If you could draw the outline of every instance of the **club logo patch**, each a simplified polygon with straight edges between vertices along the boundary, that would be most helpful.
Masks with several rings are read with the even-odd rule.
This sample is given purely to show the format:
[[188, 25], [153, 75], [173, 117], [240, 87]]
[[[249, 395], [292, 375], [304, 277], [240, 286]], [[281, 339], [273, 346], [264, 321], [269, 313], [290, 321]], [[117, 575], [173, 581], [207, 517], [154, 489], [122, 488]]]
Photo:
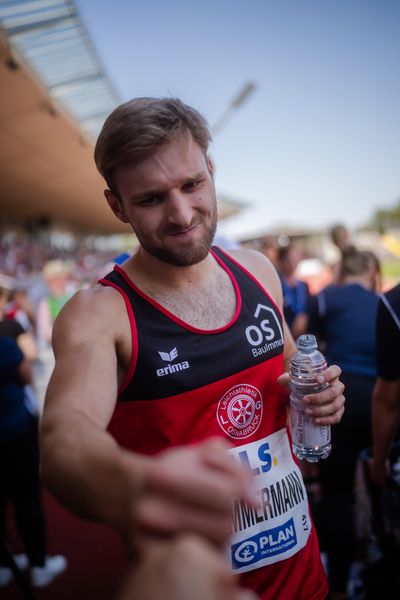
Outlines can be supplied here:
[[225, 393], [218, 403], [216, 416], [221, 429], [232, 438], [239, 439], [247, 438], [257, 430], [261, 422], [263, 409], [262, 397], [260, 391], [251, 385], [243, 384], [235, 386]]

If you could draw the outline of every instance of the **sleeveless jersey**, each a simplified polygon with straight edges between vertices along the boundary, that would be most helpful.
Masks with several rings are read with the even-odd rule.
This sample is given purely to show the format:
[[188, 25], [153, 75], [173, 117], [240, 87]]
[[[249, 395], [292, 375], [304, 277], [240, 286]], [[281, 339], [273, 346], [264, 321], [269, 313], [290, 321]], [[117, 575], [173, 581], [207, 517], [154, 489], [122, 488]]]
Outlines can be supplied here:
[[242, 575], [243, 585], [254, 588], [262, 599], [309, 600], [325, 600], [328, 589], [320, 559], [317, 539], [309, 514], [306, 492], [300, 471], [293, 456], [286, 426], [287, 394], [276, 381], [283, 370], [283, 334], [281, 313], [260, 283], [236, 261], [215, 246], [211, 251], [215, 259], [230, 277], [236, 294], [236, 312], [227, 326], [212, 330], [199, 329], [186, 323], [141, 291], [119, 266], [99, 282], [117, 289], [124, 298], [131, 326], [132, 344], [132, 358], [127, 375], [119, 391], [117, 404], [108, 429], [120, 445], [138, 453], [153, 454], [173, 446], [198, 442], [215, 435], [227, 438], [235, 447], [228, 451], [239, 461], [251, 470], [260, 502], [256, 509], [237, 499], [233, 500], [232, 527], [229, 560], [234, 572]]

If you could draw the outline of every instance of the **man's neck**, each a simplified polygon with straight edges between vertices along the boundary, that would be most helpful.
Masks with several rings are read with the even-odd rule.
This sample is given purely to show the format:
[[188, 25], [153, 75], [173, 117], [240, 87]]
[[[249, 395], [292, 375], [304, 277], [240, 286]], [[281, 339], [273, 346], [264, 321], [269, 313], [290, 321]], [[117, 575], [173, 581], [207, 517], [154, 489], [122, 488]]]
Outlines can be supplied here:
[[196, 264], [188, 266], [177, 266], [164, 261], [155, 257], [142, 248], [140, 246], [133, 256], [124, 264], [124, 268], [129, 276], [130, 274], [140, 288], [142, 286], [147, 287], [177, 290], [184, 288], [188, 285], [204, 285], [218, 266], [215, 260], [210, 253], [205, 259]]
[[237, 302], [236, 294], [228, 273], [221, 268], [210, 252], [204, 260], [197, 264], [189, 267], [179, 267], [164, 262], [147, 254], [143, 256], [139, 250], [131, 259], [124, 264], [124, 269], [138, 287], [155, 301], [185, 322], [195, 327], [206, 330], [216, 329], [225, 326], [232, 318], [235, 313]]

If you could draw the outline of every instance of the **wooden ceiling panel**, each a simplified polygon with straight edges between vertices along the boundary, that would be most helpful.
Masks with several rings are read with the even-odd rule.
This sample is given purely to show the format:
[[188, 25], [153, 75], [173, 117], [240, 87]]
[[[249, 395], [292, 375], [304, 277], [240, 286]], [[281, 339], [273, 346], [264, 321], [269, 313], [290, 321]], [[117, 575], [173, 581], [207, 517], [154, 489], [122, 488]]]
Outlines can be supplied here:
[[104, 184], [94, 165], [93, 154], [93, 145], [83, 140], [79, 128], [68, 117], [58, 110], [54, 113], [46, 91], [40, 86], [24, 64], [20, 62], [18, 68], [10, 69], [6, 64], [11, 55], [5, 39], [0, 37], [0, 84], [2, 91], [0, 95], [0, 205], [2, 217], [15, 222], [25, 221], [29, 218], [43, 217], [87, 233], [111, 233], [126, 232], [130, 229], [118, 221], [112, 214], [103, 197]]

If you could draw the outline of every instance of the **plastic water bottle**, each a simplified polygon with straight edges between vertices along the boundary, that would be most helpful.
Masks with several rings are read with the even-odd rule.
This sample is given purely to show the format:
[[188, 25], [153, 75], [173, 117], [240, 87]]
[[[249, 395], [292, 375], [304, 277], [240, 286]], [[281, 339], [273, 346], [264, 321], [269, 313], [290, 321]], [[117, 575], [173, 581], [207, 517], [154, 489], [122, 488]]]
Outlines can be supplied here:
[[293, 452], [300, 459], [304, 459], [311, 463], [316, 462], [322, 458], [327, 458], [331, 451], [331, 435], [330, 426], [323, 426], [315, 424], [313, 417], [306, 415], [304, 411], [306, 407], [303, 401], [304, 396], [317, 393], [328, 387], [328, 383], [319, 384], [316, 377], [327, 368], [325, 357], [319, 352], [315, 336], [306, 334], [299, 337], [297, 341], [298, 350], [292, 358], [289, 369], [290, 377], [290, 404]]

